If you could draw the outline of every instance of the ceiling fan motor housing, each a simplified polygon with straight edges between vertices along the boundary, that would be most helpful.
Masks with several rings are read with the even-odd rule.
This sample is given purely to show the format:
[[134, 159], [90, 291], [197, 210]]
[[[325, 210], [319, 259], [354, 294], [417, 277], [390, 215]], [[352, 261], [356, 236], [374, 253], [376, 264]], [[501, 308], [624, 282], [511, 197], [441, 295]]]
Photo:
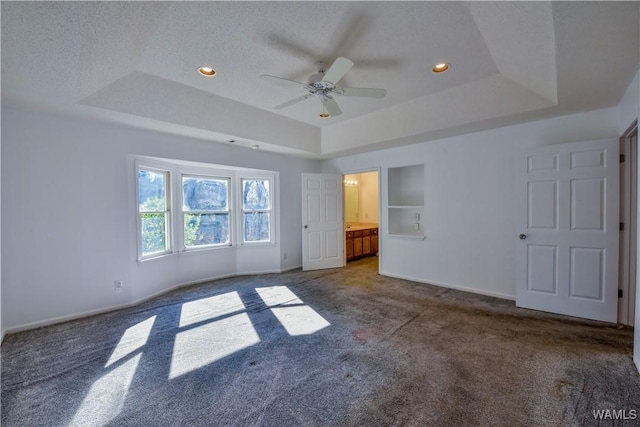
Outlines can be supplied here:
[[321, 117], [336, 116], [343, 113], [334, 99], [333, 95], [355, 96], [360, 97], [381, 98], [385, 96], [386, 90], [382, 89], [368, 88], [350, 88], [336, 87], [336, 85], [352, 67], [354, 65], [352, 61], [343, 57], [338, 57], [327, 71], [325, 62], [316, 62], [315, 67], [317, 72], [308, 78], [308, 83], [304, 83], [275, 76], [265, 75], [260, 76], [270, 80], [282, 83], [283, 82], [299, 87], [301, 86], [309, 93], [298, 97], [279, 105], [274, 108], [279, 110], [298, 103], [307, 99], [313, 95], [321, 100], [324, 106], [322, 112], [328, 116], [321, 115]]
[[317, 72], [323, 74], [326, 72], [326, 65], [323, 61], [319, 61], [315, 63], [314, 66]]
[[324, 73], [316, 73], [318, 74], [314, 74], [309, 77], [308, 82], [309, 85], [313, 85], [316, 83], [320, 82], [324, 76]]
[[320, 61], [315, 63], [315, 68], [317, 72], [317, 73], [310, 76], [308, 82], [309, 85], [313, 85], [318, 82], [321, 81], [325, 74], [326, 69], [326, 65], [324, 62]]

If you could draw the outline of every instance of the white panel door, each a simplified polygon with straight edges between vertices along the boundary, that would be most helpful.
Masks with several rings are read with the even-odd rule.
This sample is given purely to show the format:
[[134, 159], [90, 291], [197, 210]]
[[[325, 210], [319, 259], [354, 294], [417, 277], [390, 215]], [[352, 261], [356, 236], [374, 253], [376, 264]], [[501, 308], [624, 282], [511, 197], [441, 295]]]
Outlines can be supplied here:
[[619, 142], [613, 139], [539, 147], [529, 152], [519, 166], [520, 172], [517, 186], [519, 218], [516, 257], [516, 304], [520, 307], [610, 322], [617, 322], [617, 306], [619, 215]]
[[303, 270], [310, 270], [340, 267], [344, 266], [344, 240], [342, 179], [341, 175], [319, 174], [302, 174], [302, 215], [303, 231], [302, 235], [303, 253]]

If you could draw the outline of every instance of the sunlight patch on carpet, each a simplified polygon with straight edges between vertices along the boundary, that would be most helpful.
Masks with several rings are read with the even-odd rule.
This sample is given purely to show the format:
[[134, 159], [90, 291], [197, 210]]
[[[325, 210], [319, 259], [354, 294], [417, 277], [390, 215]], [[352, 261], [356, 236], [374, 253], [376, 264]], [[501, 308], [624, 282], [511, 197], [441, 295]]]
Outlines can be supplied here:
[[331, 324], [312, 308], [308, 306], [286, 286], [274, 286], [272, 287], [256, 288], [256, 291], [262, 299], [266, 306], [271, 307], [270, 309], [288, 333], [292, 336], [312, 334], [330, 325]]
[[79, 408], [76, 412], [70, 425], [77, 426], [90, 426], [105, 425], [118, 416], [123, 408], [127, 394], [141, 357], [143, 353], [139, 353], [135, 357], [131, 358], [116, 368], [111, 370], [95, 382], [94, 382]]
[[295, 295], [287, 286], [274, 286], [270, 287], [257, 288], [255, 289], [265, 304], [270, 307], [280, 305], [292, 305], [303, 304], [302, 300]]
[[243, 349], [247, 348], [260, 342], [260, 339], [247, 313], [241, 313], [232, 316], [208, 323], [180, 332], [176, 335], [170, 369], [169, 378], [170, 380], [203, 367]]
[[291, 336], [306, 335], [312, 334], [330, 325], [331, 324], [312, 308], [305, 305], [304, 306], [286, 307], [282, 307], [272, 308], [271, 310], [286, 330]]
[[155, 315], [146, 320], [128, 328], [122, 336], [106, 364], [105, 368], [109, 366], [145, 345], [149, 337], [151, 330], [156, 319]]
[[244, 310], [245, 306], [238, 293], [236, 291], [188, 302], [182, 305], [179, 326], [182, 327], [216, 318], [225, 315]]

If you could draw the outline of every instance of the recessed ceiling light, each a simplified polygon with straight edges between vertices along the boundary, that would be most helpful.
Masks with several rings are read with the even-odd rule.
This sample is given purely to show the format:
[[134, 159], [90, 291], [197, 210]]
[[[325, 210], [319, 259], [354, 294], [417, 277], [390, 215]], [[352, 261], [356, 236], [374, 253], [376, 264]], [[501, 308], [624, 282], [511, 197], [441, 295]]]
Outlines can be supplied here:
[[328, 113], [324, 112], [320, 114], [319, 113], [319, 117], [324, 118], [322, 119], [326, 119], [330, 117], [330, 115]]
[[216, 71], [213, 68], [205, 66], [201, 66], [203, 67], [199, 67], [198, 71], [201, 75], [209, 77], [215, 76], [216, 75]]
[[446, 71], [450, 68], [450, 64], [446, 63], [437, 63], [432, 69], [433, 72], [436, 73], [441, 73]]

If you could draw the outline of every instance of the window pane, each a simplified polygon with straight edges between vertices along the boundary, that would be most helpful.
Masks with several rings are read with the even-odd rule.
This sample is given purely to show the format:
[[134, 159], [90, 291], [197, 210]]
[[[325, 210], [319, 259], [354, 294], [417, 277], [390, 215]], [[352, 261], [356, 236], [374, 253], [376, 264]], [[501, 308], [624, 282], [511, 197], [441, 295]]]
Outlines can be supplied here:
[[269, 180], [242, 180], [243, 202], [243, 209], [248, 210], [266, 210], [270, 209], [270, 197]]
[[229, 214], [184, 214], [184, 242], [186, 247], [204, 245], [225, 244], [229, 243]]
[[252, 213], [243, 213], [244, 229], [244, 242], [270, 241], [270, 212], [252, 212]]
[[138, 173], [139, 211], [166, 211], [166, 174], [141, 169]]
[[142, 241], [142, 251], [143, 255], [146, 255], [159, 252], [163, 252], [167, 249], [166, 242], [166, 214], [162, 213], [145, 213], [141, 215]]
[[226, 211], [228, 208], [228, 180], [194, 177], [183, 177], [183, 209], [186, 211]]

